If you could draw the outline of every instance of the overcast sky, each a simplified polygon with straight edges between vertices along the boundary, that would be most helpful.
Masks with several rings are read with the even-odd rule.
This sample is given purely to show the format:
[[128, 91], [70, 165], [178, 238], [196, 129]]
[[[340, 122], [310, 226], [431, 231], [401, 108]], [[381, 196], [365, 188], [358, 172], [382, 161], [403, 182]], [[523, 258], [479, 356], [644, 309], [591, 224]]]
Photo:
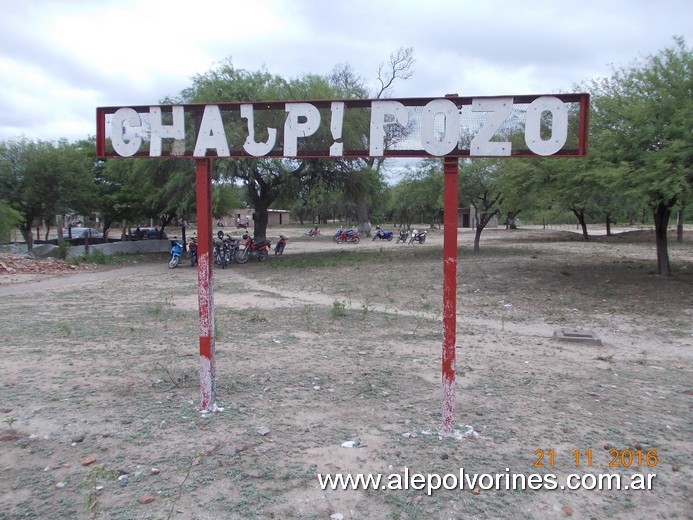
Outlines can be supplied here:
[[620, 67], [673, 45], [673, 36], [683, 36], [689, 46], [693, 41], [693, 0], [582, 0], [578, 3], [558, 0], [497, 1], [435, 0], [0, 0], [0, 141], [24, 136], [33, 140], [81, 139], [95, 134], [95, 107], [158, 104], [165, 96], [175, 96], [192, 83], [191, 79], [230, 57], [236, 67], [253, 71], [265, 69], [289, 79], [308, 73], [327, 74], [338, 64], [349, 63], [375, 92], [378, 66], [400, 47], [413, 47], [415, 55], [414, 77], [397, 85], [391, 97], [429, 97], [455, 93], [462, 95], [543, 94], [574, 91], [574, 85], [593, 78], [609, 76], [613, 66]]

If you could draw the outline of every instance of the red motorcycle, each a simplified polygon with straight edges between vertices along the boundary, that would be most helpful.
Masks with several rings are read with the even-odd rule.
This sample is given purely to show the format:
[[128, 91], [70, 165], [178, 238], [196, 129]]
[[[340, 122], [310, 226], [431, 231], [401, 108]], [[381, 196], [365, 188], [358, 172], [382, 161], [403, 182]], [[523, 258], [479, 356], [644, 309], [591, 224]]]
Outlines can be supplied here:
[[246, 240], [245, 247], [236, 251], [235, 256], [236, 263], [242, 264], [246, 263], [249, 258], [254, 258], [261, 262], [267, 259], [269, 254], [269, 249], [271, 249], [271, 241], [264, 240], [257, 242], [246, 233], [242, 236]]
[[198, 247], [197, 240], [194, 236], [188, 245], [188, 251], [187, 255], [190, 260], [191, 264], [193, 267], [197, 264], [198, 258]]
[[280, 237], [278, 242], [274, 249], [275, 255], [282, 255], [287, 241], [288, 239], [283, 235], [278, 236]]
[[357, 231], [353, 229], [345, 229], [340, 225], [333, 238], [336, 243], [340, 244], [343, 242], [351, 242], [355, 244], [359, 243], [360, 239], [359, 235]]
[[310, 237], [315, 237], [320, 235], [320, 231], [318, 226], [316, 225], [315, 227], [306, 232], [306, 235]]

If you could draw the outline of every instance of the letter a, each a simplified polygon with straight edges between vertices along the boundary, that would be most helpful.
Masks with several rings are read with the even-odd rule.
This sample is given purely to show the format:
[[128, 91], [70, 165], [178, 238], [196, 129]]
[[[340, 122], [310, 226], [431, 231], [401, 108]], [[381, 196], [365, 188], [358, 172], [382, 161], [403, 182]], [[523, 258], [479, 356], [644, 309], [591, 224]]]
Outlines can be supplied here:
[[197, 139], [193, 156], [196, 157], [204, 157], [208, 149], [215, 149], [218, 157], [227, 157], [230, 155], [227, 141], [220, 110], [217, 105], [207, 105], [205, 107]]

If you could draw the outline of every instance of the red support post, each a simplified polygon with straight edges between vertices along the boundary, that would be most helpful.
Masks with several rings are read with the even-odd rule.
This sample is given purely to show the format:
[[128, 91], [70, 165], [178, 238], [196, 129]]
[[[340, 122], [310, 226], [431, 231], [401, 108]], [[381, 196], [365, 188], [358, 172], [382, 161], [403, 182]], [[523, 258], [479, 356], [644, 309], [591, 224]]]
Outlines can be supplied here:
[[198, 252], [198, 286], [200, 373], [201, 409], [212, 411], [216, 400], [214, 327], [214, 310], [212, 276], [213, 271], [212, 220], [212, 158], [196, 159], [196, 194], [197, 216]]
[[455, 428], [455, 415], [456, 325], [457, 271], [458, 177], [458, 158], [446, 157], [444, 161], [444, 197], [443, 292], [443, 328], [442, 351], [442, 423], [440, 434], [444, 438], [454, 436]]

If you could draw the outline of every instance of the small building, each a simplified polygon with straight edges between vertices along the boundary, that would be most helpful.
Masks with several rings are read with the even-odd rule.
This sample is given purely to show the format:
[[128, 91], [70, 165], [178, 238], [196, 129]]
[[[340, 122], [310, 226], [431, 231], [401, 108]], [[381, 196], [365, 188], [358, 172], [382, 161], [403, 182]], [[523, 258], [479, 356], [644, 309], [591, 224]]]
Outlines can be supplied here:
[[[476, 209], [471, 205], [464, 207], [458, 207], [457, 216], [457, 228], [467, 228], [476, 229]], [[498, 218], [496, 214], [485, 227], [488, 228], [494, 228], [498, 227]]]
[[282, 226], [290, 224], [290, 213], [288, 210], [274, 209], [268, 209], [268, 226]]
[[[238, 218], [244, 224], [248, 223], [249, 227], [254, 227], [254, 212], [252, 208], [238, 208], [233, 210], [228, 216], [223, 218], [219, 221], [222, 225], [226, 226], [235, 227]], [[289, 210], [273, 209], [268, 209], [268, 226], [285, 226], [291, 223]]]

